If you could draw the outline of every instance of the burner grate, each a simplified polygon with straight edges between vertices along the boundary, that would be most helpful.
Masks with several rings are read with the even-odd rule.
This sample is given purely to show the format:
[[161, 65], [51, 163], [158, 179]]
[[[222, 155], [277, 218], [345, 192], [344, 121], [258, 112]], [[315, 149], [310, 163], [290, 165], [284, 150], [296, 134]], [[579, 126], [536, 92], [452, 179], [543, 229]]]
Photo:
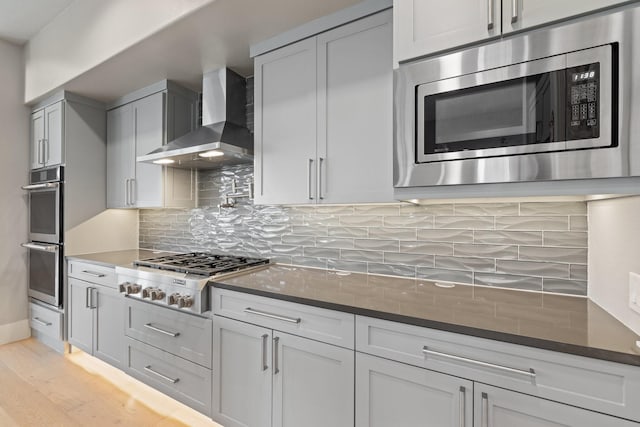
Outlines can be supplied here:
[[265, 258], [255, 258], [225, 255], [202, 252], [191, 252], [193, 253], [175, 254], [134, 261], [134, 265], [139, 266], [196, 275], [209, 276], [232, 272], [259, 265], [268, 264], [269, 260]]

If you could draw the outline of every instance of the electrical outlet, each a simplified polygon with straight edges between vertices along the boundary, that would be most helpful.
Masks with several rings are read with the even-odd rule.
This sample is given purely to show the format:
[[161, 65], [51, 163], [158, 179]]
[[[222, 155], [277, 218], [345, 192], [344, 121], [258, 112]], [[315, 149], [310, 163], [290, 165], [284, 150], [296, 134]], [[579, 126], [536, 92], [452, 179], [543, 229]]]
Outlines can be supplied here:
[[630, 308], [640, 314], [640, 274], [637, 274], [630, 271], [629, 276], [629, 304]]

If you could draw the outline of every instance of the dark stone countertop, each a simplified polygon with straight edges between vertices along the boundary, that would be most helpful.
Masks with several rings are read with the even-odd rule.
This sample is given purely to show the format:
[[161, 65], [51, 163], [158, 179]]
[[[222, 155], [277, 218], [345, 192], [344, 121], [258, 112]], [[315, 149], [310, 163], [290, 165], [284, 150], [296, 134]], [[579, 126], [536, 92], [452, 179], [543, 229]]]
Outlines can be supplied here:
[[640, 349], [635, 346], [640, 337], [587, 298], [466, 285], [443, 288], [430, 281], [353, 273], [347, 273], [307, 268], [275, 265], [264, 269], [242, 275], [210, 282], [214, 287], [242, 292], [372, 317], [545, 349], [633, 365], [640, 366]]

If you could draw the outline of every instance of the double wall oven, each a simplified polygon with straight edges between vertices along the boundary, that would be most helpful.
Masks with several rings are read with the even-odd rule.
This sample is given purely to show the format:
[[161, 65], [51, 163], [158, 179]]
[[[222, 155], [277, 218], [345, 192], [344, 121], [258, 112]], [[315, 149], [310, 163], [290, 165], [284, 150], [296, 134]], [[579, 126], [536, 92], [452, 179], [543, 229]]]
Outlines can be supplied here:
[[22, 188], [28, 192], [29, 216], [29, 242], [22, 245], [28, 250], [28, 268], [29, 296], [42, 302], [58, 307], [62, 305], [63, 249], [63, 196], [64, 170], [62, 166], [30, 171], [30, 183]]

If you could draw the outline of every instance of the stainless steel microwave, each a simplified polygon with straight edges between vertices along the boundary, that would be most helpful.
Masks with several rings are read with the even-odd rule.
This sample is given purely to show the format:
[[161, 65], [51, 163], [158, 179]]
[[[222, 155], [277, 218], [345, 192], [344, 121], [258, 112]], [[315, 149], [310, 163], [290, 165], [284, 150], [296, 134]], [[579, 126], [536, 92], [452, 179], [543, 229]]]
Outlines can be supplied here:
[[634, 28], [640, 28], [640, 7], [636, 6], [504, 38], [484, 45], [437, 57], [401, 64], [394, 74], [394, 186], [399, 188], [445, 185], [563, 180], [640, 176], [640, 127], [630, 118], [640, 113], [640, 85], [635, 77], [640, 73], [639, 37]]

